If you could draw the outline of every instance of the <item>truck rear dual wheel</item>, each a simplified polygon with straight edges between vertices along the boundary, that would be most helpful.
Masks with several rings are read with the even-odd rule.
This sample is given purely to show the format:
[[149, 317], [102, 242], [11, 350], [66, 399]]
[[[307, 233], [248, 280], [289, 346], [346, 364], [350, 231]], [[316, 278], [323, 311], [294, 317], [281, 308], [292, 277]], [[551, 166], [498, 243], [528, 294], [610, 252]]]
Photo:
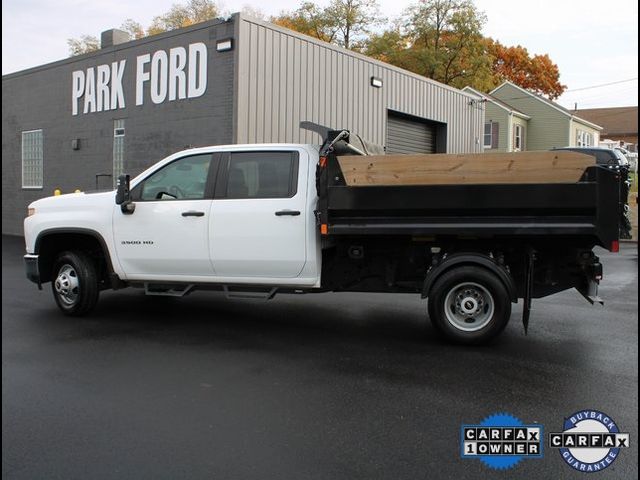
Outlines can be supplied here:
[[58, 306], [66, 315], [75, 316], [81, 316], [90, 312], [95, 306], [98, 300], [99, 293], [98, 278], [95, 261], [87, 254], [80, 251], [67, 251], [59, 254], [54, 263], [52, 275], [52, 290], [54, 298]]
[[428, 313], [434, 328], [450, 341], [463, 344], [480, 344], [490, 340], [502, 332], [508, 323], [511, 313], [511, 301], [507, 289], [498, 277], [484, 268], [472, 266], [461, 266], [446, 272], [437, 279], [430, 292], [428, 304]]

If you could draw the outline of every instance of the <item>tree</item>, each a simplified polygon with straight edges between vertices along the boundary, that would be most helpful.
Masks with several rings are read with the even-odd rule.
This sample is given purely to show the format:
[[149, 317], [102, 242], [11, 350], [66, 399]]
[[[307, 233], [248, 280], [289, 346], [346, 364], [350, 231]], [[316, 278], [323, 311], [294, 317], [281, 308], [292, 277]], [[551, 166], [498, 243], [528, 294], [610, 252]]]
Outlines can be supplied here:
[[325, 9], [324, 13], [332, 22], [337, 32], [336, 43], [348, 49], [360, 46], [365, 39], [364, 37], [370, 32], [372, 27], [379, 23], [379, 8], [376, 0], [332, 0], [329, 6]]
[[486, 19], [483, 13], [477, 11], [469, 0], [421, 0], [406, 11], [402, 20], [381, 33], [372, 35], [366, 45], [365, 54], [449, 85], [460, 88], [469, 85], [481, 90], [489, 90], [496, 85], [491, 69], [491, 61], [486, 54], [486, 43], [481, 34], [481, 29]]
[[150, 26], [147, 31], [147, 35], [152, 35], [188, 26], [219, 17], [220, 10], [217, 5], [211, 0], [189, 0], [188, 4], [174, 4], [169, 11], [162, 15], [154, 17]]
[[146, 35], [144, 28], [141, 24], [137, 22], [132, 19], [127, 19], [119, 28], [127, 33], [131, 39], [139, 39], [145, 37]]
[[378, 21], [378, 5], [376, 0], [332, 0], [328, 7], [322, 8], [310, 1], [303, 2], [300, 7], [292, 12], [282, 12], [279, 16], [270, 18], [272, 23], [309, 35], [327, 42], [334, 43], [349, 49], [360, 49], [369, 31]]
[[415, 63], [414, 71], [445, 84], [461, 87], [470, 84], [482, 88], [492, 81], [490, 60], [485, 54], [485, 44], [481, 32], [482, 27], [486, 21], [484, 13], [478, 11], [470, 0], [422, 0], [408, 9], [405, 26], [412, 53], [412, 59]]
[[547, 96], [552, 100], [558, 98], [568, 88], [560, 83], [560, 75], [558, 66], [552, 62], [548, 54], [530, 56], [526, 48], [519, 45], [514, 47], [507, 47], [496, 41], [488, 38], [487, 49], [492, 59], [492, 67], [496, 85], [507, 80], [521, 87], [536, 93]]
[[[184, 27], [216, 18], [220, 15], [220, 9], [214, 1], [210, 0], [190, 0], [185, 4], [174, 4], [169, 11], [162, 15], [156, 16], [146, 32], [141, 24], [131, 19], [127, 19], [120, 28], [129, 34], [131, 38], [137, 39], [175, 29]], [[100, 47], [100, 42], [96, 37], [88, 35], [82, 35], [79, 39], [73, 38], [67, 40], [71, 56], [98, 50]]]
[[73, 56], [87, 53], [99, 50], [100, 46], [100, 41], [95, 36], [87, 35], [83, 35], [78, 39], [72, 38], [67, 40], [70, 52], [70, 56]]
[[271, 18], [271, 23], [278, 25], [321, 40], [329, 43], [334, 41], [337, 31], [331, 20], [324, 15], [324, 10], [312, 2], [304, 1], [299, 8], [291, 12], [282, 12], [276, 17]]
[[268, 21], [267, 20], [267, 18], [264, 12], [258, 8], [253, 7], [249, 5], [244, 5], [241, 10], [241, 13], [248, 16], [262, 20]]

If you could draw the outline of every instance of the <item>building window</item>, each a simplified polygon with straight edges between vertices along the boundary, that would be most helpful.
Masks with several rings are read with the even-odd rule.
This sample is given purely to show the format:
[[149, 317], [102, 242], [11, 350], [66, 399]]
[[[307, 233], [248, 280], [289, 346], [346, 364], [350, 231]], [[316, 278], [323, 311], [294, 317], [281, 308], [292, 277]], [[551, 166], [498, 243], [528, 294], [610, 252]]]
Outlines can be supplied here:
[[114, 121], [113, 157], [113, 181], [114, 189], [117, 185], [117, 181], [119, 176], [124, 173], [124, 152], [125, 130], [125, 119], [119, 119]]
[[514, 151], [520, 151], [524, 150], [524, 144], [523, 140], [524, 136], [524, 127], [521, 125], [515, 125], [514, 132]]
[[492, 138], [491, 131], [492, 133], [491, 125], [492, 127], [492, 122], [485, 122], [484, 127], [484, 140], [483, 144], [484, 148], [492, 148]]
[[577, 130], [576, 145], [579, 147], [589, 147], [594, 145], [594, 137], [592, 133], [585, 131], [581, 130]]
[[22, 132], [22, 188], [26, 189], [31, 188], [43, 188], [43, 130], [35, 130]]
[[499, 123], [497, 122], [490, 121], [485, 123], [484, 129], [483, 144], [484, 148], [490, 149], [494, 149], [498, 148], [499, 130]]

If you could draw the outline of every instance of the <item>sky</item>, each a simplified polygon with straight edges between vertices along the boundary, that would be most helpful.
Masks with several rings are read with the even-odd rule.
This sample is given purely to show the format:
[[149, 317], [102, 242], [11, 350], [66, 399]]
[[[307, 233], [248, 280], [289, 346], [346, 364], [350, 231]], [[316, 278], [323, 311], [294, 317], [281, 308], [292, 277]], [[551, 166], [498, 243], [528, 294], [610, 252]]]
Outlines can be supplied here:
[[[531, 0], [527, 2], [516, 2], [505, 0], [474, 0], [475, 5], [488, 16], [482, 32], [506, 45], [522, 45], [532, 54], [547, 54], [559, 66], [562, 83], [569, 88], [557, 101], [566, 108], [594, 108], [638, 105], [638, 5], [636, 0]], [[184, 3], [176, 0], [2, 0], [2, 73], [6, 74], [62, 59], [68, 56], [67, 39], [85, 34], [99, 36], [102, 31], [119, 26], [129, 17], [145, 26], [149, 25], [153, 17], [168, 11], [173, 3]], [[225, 0], [218, 3], [226, 13], [240, 11], [245, 5], [268, 15], [297, 8], [301, 1], [287, 0], [243, 0], [239, 1]], [[392, 19], [400, 15], [413, 2], [409, 0], [379, 0], [381, 12], [385, 18]], [[319, 0], [318, 4], [326, 4], [328, 0]]]

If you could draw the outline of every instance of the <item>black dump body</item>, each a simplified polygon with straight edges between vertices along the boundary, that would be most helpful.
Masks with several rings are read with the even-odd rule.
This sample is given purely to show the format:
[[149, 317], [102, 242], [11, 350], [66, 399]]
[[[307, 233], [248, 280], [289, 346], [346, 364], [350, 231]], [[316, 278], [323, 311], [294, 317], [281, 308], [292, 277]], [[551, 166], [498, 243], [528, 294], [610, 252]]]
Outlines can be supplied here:
[[620, 182], [619, 173], [600, 166], [589, 167], [579, 182], [567, 184], [495, 184], [461, 185], [395, 186], [346, 186], [335, 152], [328, 152], [317, 171], [318, 203], [318, 221], [327, 236], [354, 235], [391, 235], [465, 237], [485, 238], [500, 237], [532, 237], [570, 241], [579, 238], [584, 246], [598, 245], [608, 248], [619, 238], [619, 194]]

